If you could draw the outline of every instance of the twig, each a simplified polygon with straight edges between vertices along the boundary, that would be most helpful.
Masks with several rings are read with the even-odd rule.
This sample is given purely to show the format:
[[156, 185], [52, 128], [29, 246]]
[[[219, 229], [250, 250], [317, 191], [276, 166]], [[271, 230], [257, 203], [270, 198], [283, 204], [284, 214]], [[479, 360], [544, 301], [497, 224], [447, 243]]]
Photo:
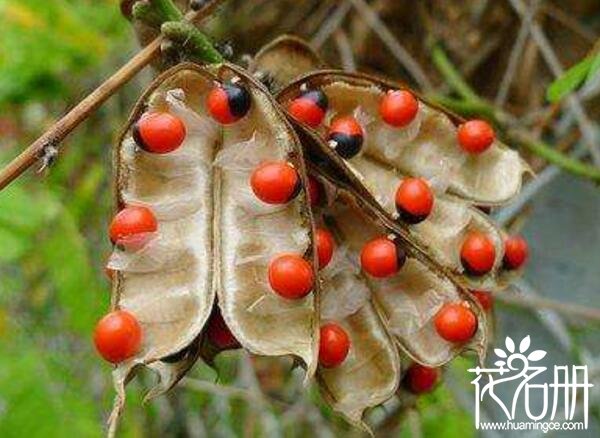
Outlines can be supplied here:
[[327, 40], [341, 25], [352, 6], [349, 2], [342, 2], [321, 26], [311, 40], [311, 45], [318, 50]]
[[[596, 322], [600, 322], [600, 309], [563, 302], [531, 295], [519, 294], [507, 291], [502, 291], [494, 294], [494, 297], [499, 301], [506, 303], [528, 308], [535, 310], [548, 309], [575, 319], [587, 319]], [[515, 286], [521, 290], [525, 289], [523, 281], [519, 281]]]
[[433, 89], [432, 85], [424, 71], [413, 57], [400, 43], [380, 18], [364, 0], [347, 0], [356, 9], [360, 16], [369, 26], [387, 47], [392, 54], [411, 75], [417, 83], [424, 91], [429, 91]]
[[524, 17], [516, 39], [510, 54], [508, 64], [499, 87], [496, 97], [494, 101], [496, 105], [503, 106], [505, 102], [522, 54], [528, 36], [529, 36], [531, 24], [539, 6], [541, 0], [534, 0], [531, 5], [527, 10], [525, 17]]
[[436, 67], [443, 75], [448, 84], [464, 99], [476, 102], [483, 101], [471, 88], [462, 77], [462, 76], [451, 62], [442, 47], [437, 43], [433, 43], [431, 49], [431, 57], [433, 62]]
[[[0, 172], [0, 191], [4, 188], [40, 159], [44, 157], [46, 149], [50, 147], [55, 147], [60, 143], [81, 123], [85, 120], [109, 98], [160, 54], [160, 47], [163, 40], [162, 34], [147, 45], [115, 73], [93, 91], [53, 125], [6, 166]], [[191, 12], [185, 16], [186, 21], [193, 22], [209, 14], [217, 5], [220, 1], [212, 1], [200, 10]]]
[[[595, 164], [600, 166], [600, 149], [597, 143], [597, 135], [576, 93], [570, 95], [566, 98], [566, 102], [570, 110], [575, 117], [580, 127], [584, 140], [590, 151], [591, 156]], [[538, 23], [533, 22], [530, 28], [530, 33], [550, 69], [555, 77], [561, 76], [564, 72], [563, 68], [558, 59], [556, 54]], [[525, 12], [525, 6], [522, 0], [508, 0], [514, 9], [522, 19]]]
[[335, 41], [341, 61], [343, 69], [346, 71], [352, 72], [356, 71], [356, 65], [352, 49], [346, 33], [342, 29], [338, 29], [334, 34]]

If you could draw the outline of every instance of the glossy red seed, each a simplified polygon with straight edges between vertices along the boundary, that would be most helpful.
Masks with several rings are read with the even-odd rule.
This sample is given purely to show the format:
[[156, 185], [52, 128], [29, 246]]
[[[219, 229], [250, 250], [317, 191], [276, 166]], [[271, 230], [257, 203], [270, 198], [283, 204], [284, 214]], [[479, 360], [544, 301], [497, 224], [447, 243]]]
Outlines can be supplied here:
[[180, 147], [186, 136], [186, 129], [184, 123], [177, 117], [169, 113], [163, 112], [145, 113], [138, 121], [134, 128], [134, 137], [137, 143], [140, 147], [148, 152], [159, 154], [165, 154], [173, 151]]
[[230, 330], [223, 318], [221, 313], [218, 308], [215, 308], [207, 324], [206, 333], [211, 344], [222, 350], [239, 348], [240, 344]]
[[380, 116], [388, 124], [395, 127], [404, 127], [411, 123], [416, 117], [418, 110], [418, 102], [412, 93], [406, 90], [396, 90], [387, 92], [381, 101], [379, 109]]
[[460, 125], [457, 133], [458, 141], [461, 147], [467, 152], [473, 154], [478, 154], [483, 152], [489, 148], [495, 139], [495, 133], [490, 124], [482, 120], [470, 120]]
[[503, 260], [505, 268], [511, 270], [518, 269], [524, 265], [528, 258], [529, 252], [528, 244], [522, 236], [517, 235], [515, 236], [511, 236], [506, 239], [504, 245], [504, 258]]
[[314, 128], [318, 127], [322, 122], [326, 112], [313, 100], [302, 96], [293, 100], [288, 107], [288, 111], [293, 118]]
[[492, 295], [490, 292], [475, 290], [470, 292], [476, 297], [480, 304], [482, 308], [486, 311], [488, 311], [492, 309], [494, 300]]
[[214, 87], [209, 93], [207, 97], [207, 103], [206, 103], [209, 114], [217, 121], [222, 124], [231, 124], [237, 121], [239, 119], [232, 114], [227, 93], [223, 87]]
[[342, 364], [346, 358], [348, 354], [350, 346], [350, 338], [344, 329], [339, 325], [335, 323], [328, 323], [321, 326], [320, 331], [319, 360], [320, 365], [325, 368], [333, 368]]
[[299, 175], [292, 165], [284, 161], [268, 161], [260, 164], [253, 172], [250, 179], [250, 185], [255, 195], [262, 201], [269, 204], [284, 204], [290, 201], [298, 192], [300, 182]]
[[483, 275], [489, 272], [493, 267], [496, 254], [494, 245], [492, 241], [486, 234], [479, 232], [471, 232], [466, 237], [462, 245], [460, 255], [463, 266], [469, 274], [476, 275]]
[[437, 333], [444, 339], [450, 342], [462, 343], [469, 341], [474, 335], [477, 329], [477, 319], [475, 315], [467, 306], [463, 301], [459, 303], [450, 303], [446, 304], [439, 310], [434, 319], [434, 323]]
[[395, 201], [397, 209], [402, 219], [410, 223], [417, 223], [426, 219], [433, 209], [434, 199], [433, 193], [428, 183], [421, 178], [404, 178], [401, 182], [397, 189], [395, 196]]
[[139, 350], [142, 338], [142, 330], [136, 318], [130, 312], [119, 310], [110, 313], [103, 317], [97, 324], [94, 333], [94, 343], [99, 354], [106, 360], [113, 363], [119, 363], [135, 355]]
[[318, 205], [321, 197], [322, 188], [321, 184], [317, 181], [315, 177], [309, 175], [308, 180], [308, 193], [310, 205], [313, 206]]
[[278, 256], [271, 261], [268, 268], [268, 278], [271, 288], [279, 295], [284, 298], [291, 299], [299, 299], [304, 297], [312, 290], [314, 282], [314, 274], [311, 265], [304, 259], [300, 256], [295, 254], [284, 254]]
[[397, 273], [404, 263], [406, 257], [403, 251], [392, 241], [385, 237], [380, 237], [371, 240], [364, 245], [361, 251], [360, 259], [362, 269], [373, 277], [380, 278], [388, 277]]
[[322, 269], [328, 265], [332, 258], [335, 247], [335, 242], [333, 237], [331, 233], [327, 230], [323, 228], [316, 229], [316, 235], [315, 237], [319, 264], [319, 268]]
[[430, 392], [435, 386], [439, 379], [440, 371], [436, 368], [431, 368], [415, 363], [408, 369], [405, 379], [406, 385], [411, 392], [415, 394], [420, 394]]
[[110, 239], [113, 244], [127, 244], [142, 238], [148, 233], [156, 232], [158, 228], [158, 223], [153, 213], [149, 208], [142, 206], [128, 206], [115, 215], [109, 227], [109, 233]]

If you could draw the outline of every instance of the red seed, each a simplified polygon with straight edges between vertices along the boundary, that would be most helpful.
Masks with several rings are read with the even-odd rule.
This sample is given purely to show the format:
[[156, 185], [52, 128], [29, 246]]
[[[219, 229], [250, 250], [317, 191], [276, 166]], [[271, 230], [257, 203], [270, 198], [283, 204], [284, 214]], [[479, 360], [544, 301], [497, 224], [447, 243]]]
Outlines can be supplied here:
[[388, 124], [395, 127], [404, 127], [411, 123], [416, 117], [418, 110], [418, 102], [412, 93], [406, 90], [397, 90], [393, 91], [388, 91], [381, 101], [379, 109], [380, 116]]
[[405, 379], [406, 385], [411, 392], [415, 394], [420, 394], [430, 392], [435, 386], [438, 381], [440, 373], [438, 369], [428, 367], [415, 363], [408, 369]]
[[97, 324], [94, 333], [94, 342], [97, 350], [102, 357], [106, 360], [113, 363], [119, 363], [135, 355], [139, 350], [142, 338], [142, 330], [136, 318], [130, 312], [119, 310], [110, 313], [103, 317]]
[[524, 265], [528, 258], [529, 252], [527, 241], [521, 236], [517, 235], [515, 236], [511, 236], [506, 239], [504, 245], [504, 258], [503, 260], [505, 268], [511, 270], [518, 269]]
[[486, 311], [488, 311], [492, 309], [494, 300], [492, 295], [490, 292], [475, 290], [470, 292], [476, 297], [480, 304], [482, 308]]
[[134, 138], [136, 142], [140, 147], [148, 152], [159, 154], [165, 154], [173, 151], [180, 147], [186, 136], [186, 128], [182, 121], [177, 117], [169, 113], [163, 112], [155, 112], [142, 115], [134, 127]]
[[463, 242], [460, 253], [462, 265], [469, 274], [474, 275], [483, 275], [489, 272], [493, 268], [496, 253], [494, 244], [486, 234], [474, 231], [468, 234]]
[[215, 308], [207, 324], [206, 333], [209, 341], [215, 346], [222, 350], [239, 348], [240, 344], [230, 330], [225, 322], [219, 309]]
[[290, 163], [283, 161], [268, 161], [260, 164], [253, 172], [250, 179], [250, 185], [255, 195], [262, 201], [269, 204], [285, 204], [299, 193], [300, 181], [298, 173]]
[[342, 364], [346, 358], [348, 354], [350, 346], [350, 340], [345, 330], [339, 325], [335, 323], [328, 323], [321, 326], [320, 331], [319, 360], [320, 365], [325, 368], [333, 368]]
[[300, 256], [295, 254], [284, 254], [278, 256], [271, 261], [268, 268], [268, 277], [271, 288], [280, 296], [287, 299], [299, 299], [304, 297], [312, 290], [314, 282], [314, 274], [311, 265], [304, 259]]
[[327, 139], [335, 143], [335, 150], [343, 159], [350, 159], [360, 152], [364, 138], [364, 131], [356, 119], [351, 116], [342, 116], [334, 119], [331, 124]]
[[465, 302], [459, 303], [447, 303], [439, 310], [434, 319], [434, 323], [437, 333], [444, 339], [450, 342], [463, 343], [469, 341], [474, 335], [477, 329], [477, 319], [475, 315], [467, 306]]
[[328, 105], [328, 101], [326, 96], [321, 90], [308, 90], [288, 104], [288, 111], [293, 118], [314, 128], [320, 125], [324, 118]]
[[231, 83], [215, 86], [208, 94], [206, 103], [209, 114], [218, 122], [225, 125], [235, 123], [247, 114], [251, 105], [251, 98], [249, 93], [243, 86]]
[[328, 230], [322, 228], [316, 229], [316, 235], [315, 237], [319, 264], [319, 268], [322, 269], [328, 265], [332, 258], [335, 247], [335, 243], [334, 239], [332, 235]]
[[403, 249], [398, 246], [395, 242], [385, 237], [378, 237], [368, 242], [363, 246], [360, 257], [361, 265], [362, 269], [373, 277], [380, 278], [388, 277], [395, 274], [404, 264], [406, 260], [406, 255]]
[[434, 198], [433, 193], [427, 182], [421, 178], [406, 178], [401, 181], [395, 195], [395, 203], [401, 219], [411, 224], [415, 224], [424, 220], [428, 217], [432, 210], [434, 202]]
[[457, 133], [459, 145], [467, 152], [473, 154], [478, 154], [483, 152], [491, 146], [495, 138], [495, 133], [492, 127], [486, 122], [482, 120], [470, 120], [460, 125]]
[[113, 244], [121, 244], [128, 246], [131, 242], [135, 247], [135, 242], [145, 240], [146, 233], [152, 233], [157, 231], [158, 227], [157, 221], [153, 213], [149, 208], [142, 206], [128, 206], [119, 212], [113, 219], [109, 228], [109, 233], [110, 239]]

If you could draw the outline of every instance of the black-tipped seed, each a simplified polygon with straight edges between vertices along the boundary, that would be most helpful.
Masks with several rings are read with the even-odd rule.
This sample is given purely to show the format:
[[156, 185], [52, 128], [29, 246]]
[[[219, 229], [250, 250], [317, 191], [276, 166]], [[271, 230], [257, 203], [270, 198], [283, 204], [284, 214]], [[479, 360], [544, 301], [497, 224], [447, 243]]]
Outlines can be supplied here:
[[328, 136], [328, 140], [336, 152], [344, 159], [349, 159], [355, 156], [360, 152], [364, 138], [364, 133], [362, 128], [356, 119], [350, 116], [338, 117], [332, 121]]
[[212, 89], [209, 94], [207, 100], [207, 107], [211, 116], [221, 124], [230, 124], [236, 122], [247, 114], [251, 105], [251, 97], [247, 89], [240, 85], [232, 83], [226, 83]]
[[306, 90], [298, 97], [288, 104], [288, 111], [293, 118], [314, 128], [320, 125], [324, 118], [328, 107], [328, 97], [320, 90], [314, 89], [316, 90]]

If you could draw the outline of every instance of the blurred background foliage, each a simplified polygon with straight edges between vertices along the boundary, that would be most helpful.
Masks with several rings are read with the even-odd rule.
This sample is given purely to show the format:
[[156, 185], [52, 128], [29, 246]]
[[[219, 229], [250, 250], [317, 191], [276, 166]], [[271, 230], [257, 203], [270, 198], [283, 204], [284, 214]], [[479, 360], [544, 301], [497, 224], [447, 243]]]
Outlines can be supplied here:
[[[0, 194], [0, 437], [100, 436], [113, 398], [109, 367], [96, 357], [91, 342], [91, 329], [109, 304], [109, 285], [102, 268], [110, 248], [105, 232], [112, 209], [110, 159], [112, 144], [138, 94], [152, 76], [147, 70], [124, 88], [67, 139], [58, 162], [43, 178], [31, 171]], [[382, 25], [413, 54], [440, 93], [452, 95], [452, 89], [433, 61], [425, 34], [442, 40], [452, 60], [476, 91], [488, 98], [499, 86], [520, 19], [505, 1], [422, 2], [430, 13], [428, 26], [415, 17], [418, 11], [405, 1], [282, 1], [232, 1], [206, 26], [214, 36], [232, 41], [236, 54], [249, 53], [281, 32], [296, 31], [319, 45], [332, 65], [357, 64], [360, 69], [379, 71], [410, 81], [410, 75], [379, 41]], [[0, 0], [0, 165], [7, 162], [84, 95], [136, 52], [137, 47], [129, 24], [121, 16], [117, 0]], [[197, 364], [189, 379], [169, 395], [142, 407], [143, 390], [153, 377], [145, 374], [130, 386], [121, 436], [360, 436], [324, 406], [315, 389], [303, 390], [300, 373], [286, 360], [254, 358], [240, 352], [229, 352], [218, 358], [219, 377], [205, 365]], [[535, 208], [530, 206], [516, 221], [528, 221], [525, 230], [539, 259], [528, 278], [552, 297], [598, 306], [598, 297], [586, 295], [591, 287], [598, 294], [598, 275], [590, 272], [598, 266], [600, 234], [597, 221], [600, 205], [596, 189], [571, 177], [561, 177]], [[447, 382], [406, 412], [393, 402], [374, 411], [369, 419], [381, 436], [474, 436], [471, 392], [465, 376], [472, 359], [459, 358], [447, 369]], [[596, 1], [570, 2], [571, 11], [560, 10], [561, 2], [546, 2], [547, 32], [566, 66], [586, 58], [600, 27], [600, 8]], [[524, 49], [527, 56], [505, 101], [505, 109], [522, 118], [546, 110], [544, 96], [553, 79], [530, 43]], [[563, 333], [534, 312], [515, 303], [499, 306], [500, 334], [522, 325], [552, 346]], [[586, 363], [589, 345], [596, 345], [591, 354], [598, 356], [597, 324], [568, 323], [567, 336], [573, 336], [561, 353], [568, 359]], [[575, 145], [570, 130], [556, 131], [552, 117], [560, 111], [556, 106], [532, 121], [531, 129], [557, 142], [566, 152]], [[543, 243], [574, 222], [584, 230], [568, 255], [550, 255]], [[561, 224], [545, 224], [558, 208], [575, 209], [583, 205], [591, 208], [583, 218], [564, 216]], [[550, 292], [557, 277], [572, 279], [570, 297]], [[365, 3], [377, 14], [382, 23], [365, 21]], [[539, 157], [529, 156], [538, 172], [547, 168]], [[599, 105], [588, 106], [595, 128]], [[583, 261], [568, 259], [578, 254], [590, 264], [582, 274]], [[572, 204], [561, 205], [563, 189]], [[348, 46], [357, 59], [348, 58]], [[597, 403], [591, 413], [599, 417]]]

